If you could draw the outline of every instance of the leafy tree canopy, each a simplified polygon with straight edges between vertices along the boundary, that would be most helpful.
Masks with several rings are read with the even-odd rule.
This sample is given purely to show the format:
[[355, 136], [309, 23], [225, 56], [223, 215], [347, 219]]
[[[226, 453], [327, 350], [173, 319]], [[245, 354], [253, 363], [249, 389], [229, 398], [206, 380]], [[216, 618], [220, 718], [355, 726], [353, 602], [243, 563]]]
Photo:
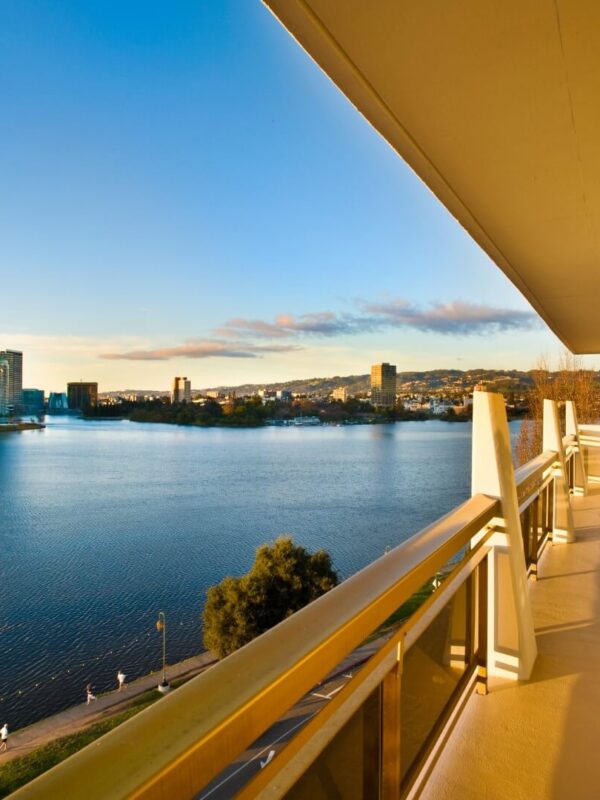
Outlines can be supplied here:
[[265, 544], [258, 548], [254, 564], [247, 574], [239, 578], [228, 577], [208, 590], [206, 603], [203, 615], [204, 645], [221, 658], [234, 651], [337, 585], [338, 577], [332, 566], [331, 557], [327, 551], [320, 550], [312, 554], [302, 547], [295, 544], [290, 536], [278, 537], [272, 544]]

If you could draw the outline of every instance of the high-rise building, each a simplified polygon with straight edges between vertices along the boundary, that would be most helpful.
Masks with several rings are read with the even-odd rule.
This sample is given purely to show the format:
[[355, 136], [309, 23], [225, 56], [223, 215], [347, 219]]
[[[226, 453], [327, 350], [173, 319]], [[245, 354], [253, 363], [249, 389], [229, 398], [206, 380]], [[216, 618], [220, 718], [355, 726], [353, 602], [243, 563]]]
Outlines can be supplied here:
[[22, 384], [23, 362], [23, 353], [19, 351], [8, 350], [0, 351], [0, 360], [7, 362], [8, 368], [7, 386], [6, 390], [8, 410], [9, 413], [17, 412], [21, 410], [22, 402]]
[[8, 401], [8, 379], [9, 369], [8, 362], [4, 359], [0, 358], [0, 417], [7, 416], [9, 412]]
[[191, 392], [191, 381], [186, 377], [181, 377], [177, 376], [173, 380], [171, 395], [171, 403], [190, 403], [192, 399]]
[[396, 366], [385, 362], [384, 363], [376, 364], [371, 367], [371, 402], [376, 406], [391, 406], [395, 405], [396, 395]]
[[67, 393], [69, 409], [82, 410], [86, 408], [97, 406], [98, 394], [98, 382], [71, 382], [67, 384]]

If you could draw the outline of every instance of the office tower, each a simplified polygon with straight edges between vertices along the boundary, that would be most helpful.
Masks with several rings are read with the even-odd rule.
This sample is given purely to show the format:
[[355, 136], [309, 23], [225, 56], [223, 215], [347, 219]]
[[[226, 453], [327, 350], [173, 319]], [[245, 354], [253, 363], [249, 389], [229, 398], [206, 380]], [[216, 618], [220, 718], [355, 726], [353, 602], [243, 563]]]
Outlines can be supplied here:
[[98, 382], [83, 382], [71, 382], [67, 384], [67, 389], [68, 405], [69, 409], [83, 410], [89, 407], [94, 407], [97, 405], [98, 393]]
[[186, 377], [181, 377], [177, 376], [173, 380], [171, 395], [171, 403], [190, 403], [192, 399], [191, 392], [191, 381]]
[[9, 412], [8, 401], [8, 379], [9, 369], [8, 362], [4, 359], [0, 357], [0, 417], [7, 416]]
[[21, 351], [5, 350], [0, 352], [0, 360], [6, 361], [8, 365], [7, 394], [7, 402], [9, 412], [16, 412], [21, 409], [22, 401], [22, 387], [23, 355]]
[[385, 362], [371, 366], [371, 402], [376, 406], [394, 406], [396, 397], [396, 366]]
[[22, 391], [22, 399], [23, 413], [28, 414], [35, 414], [35, 415], [43, 413], [45, 404], [44, 391], [38, 389], [24, 388]]

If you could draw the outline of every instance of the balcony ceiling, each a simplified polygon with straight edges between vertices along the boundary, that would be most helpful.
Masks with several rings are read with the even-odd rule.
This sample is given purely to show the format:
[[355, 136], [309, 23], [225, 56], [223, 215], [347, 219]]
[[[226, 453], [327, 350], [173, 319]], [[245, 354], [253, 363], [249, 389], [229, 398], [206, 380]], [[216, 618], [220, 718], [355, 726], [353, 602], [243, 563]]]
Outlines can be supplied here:
[[567, 347], [577, 353], [600, 352], [600, 34], [600, 2], [596, 0], [288, 0], [264, 0], [277, 17], [366, 118], [414, 170], [517, 287]]

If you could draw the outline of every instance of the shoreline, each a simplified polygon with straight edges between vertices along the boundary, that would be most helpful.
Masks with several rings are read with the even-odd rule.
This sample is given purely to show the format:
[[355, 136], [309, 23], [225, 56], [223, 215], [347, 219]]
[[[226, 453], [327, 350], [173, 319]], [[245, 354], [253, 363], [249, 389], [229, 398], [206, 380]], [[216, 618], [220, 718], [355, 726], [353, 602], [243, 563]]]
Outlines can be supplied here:
[[[115, 690], [99, 694], [96, 701], [88, 705], [83, 702], [44, 718], [14, 731], [9, 731], [9, 746], [7, 751], [0, 754], [0, 766], [16, 758], [27, 755], [42, 746], [56, 739], [82, 730], [97, 722], [128, 708], [131, 701], [143, 694], [156, 688], [160, 679], [161, 671], [155, 671], [137, 678], [127, 685], [124, 691]], [[218, 662], [217, 658], [207, 650], [200, 654], [167, 666], [167, 676], [170, 681], [185, 682]]]
[[46, 428], [45, 423], [27, 422], [22, 422], [18, 423], [12, 423], [0, 424], [0, 433], [15, 432], [29, 430], [41, 430]]

